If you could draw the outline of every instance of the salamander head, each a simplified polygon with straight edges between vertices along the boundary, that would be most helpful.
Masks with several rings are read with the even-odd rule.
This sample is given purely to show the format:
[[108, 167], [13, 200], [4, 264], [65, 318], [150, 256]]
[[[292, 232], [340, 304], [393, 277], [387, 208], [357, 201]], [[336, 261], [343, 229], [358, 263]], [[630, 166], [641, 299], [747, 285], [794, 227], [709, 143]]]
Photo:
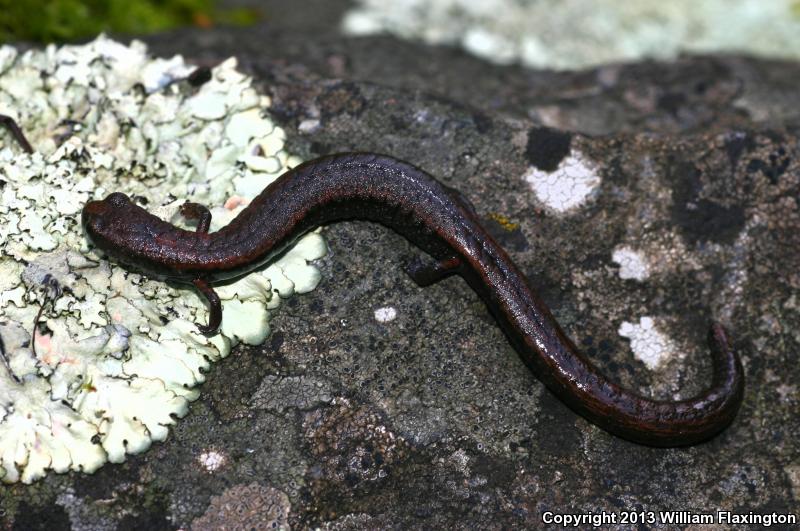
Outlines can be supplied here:
[[114, 192], [101, 201], [90, 201], [83, 207], [82, 220], [84, 231], [94, 245], [108, 255], [130, 265], [140, 266], [148, 270], [153, 270], [149, 266], [154, 235], [166, 223], [152, 215], [135, 203], [126, 194]]
[[87, 235], [94, 244], [105, 251], [113, 253], [113, 250], [108, 248], [108, 244], [113, 244], [115, 236], [122, 236], [119, 232], [122, 222], [125, 218], [127, 210], [134, 206], [129, 197], [122, 193], [116, 192], [109, 195], [104, 199], [99, 201], [90, 201], [84, 207], [82, 213], [82, 224]]
[[191, 281], [197, 276], [184, 271], [185, 258], [182, 253], [181, 245], [186, 246], [188, 240], [195, 237], [195, 233], [176, 228], [169, 223], [149, 213], [124, 194], [116, 192], [99, 201], [90, 201], [84, 207], [82, 213], [82, 224], [87, 237], [96, 247], [115, 260], [158, 278], [167, 278], [178, 281]]

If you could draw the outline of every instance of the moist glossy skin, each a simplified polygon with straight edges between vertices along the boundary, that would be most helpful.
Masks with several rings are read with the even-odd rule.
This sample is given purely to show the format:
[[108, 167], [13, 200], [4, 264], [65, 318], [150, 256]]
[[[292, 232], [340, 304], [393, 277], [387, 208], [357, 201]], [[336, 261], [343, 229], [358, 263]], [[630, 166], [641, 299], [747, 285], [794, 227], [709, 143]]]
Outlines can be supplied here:
[[348, 153], [315, 159], [287, 172], [269, 186], [227, 226], [215, 233], [207, 233], [210, 216], [205, 208], [191, 203], [182, 210], [187, 217], [201, 220], [197, 232], [184, 231], [149, 214], [120, 193], [87, 204], [82, 212], [85, 231], [98, 247], [117, 259], [164, 278], [193, 283], [209, 300], [212, 311], [207, 333], [216, 332], [221, 316], [218, 299], [209, 284], [215, 280], [242, 275], [264, 263], [304, 233], [323, 223], [346, 219], [364, 219], [379, 222], [399, 232], [431, 257], [415, 260], [405, 268], [419, 285], [428, 285], [451, 273], [461, 275], [485, 302], [526, 364], [550, 390], [580, 415], [608, 431], [629, 440], [653, 446], [677, 446], [693, 444], [714, 436], [732, 421], [742, 400], [744, 380], [740, 360], [732, 350], [721, 324], [713, 324], [708, 338], [714, 362], [711, 388], [695, 398], [679, 401], [656, 401], [639, 396], [609, 381], [580, 353], [506, 253], [482, 227], [471, 206], [459, 194], [412, 165], [387, 156], [364, 153]]

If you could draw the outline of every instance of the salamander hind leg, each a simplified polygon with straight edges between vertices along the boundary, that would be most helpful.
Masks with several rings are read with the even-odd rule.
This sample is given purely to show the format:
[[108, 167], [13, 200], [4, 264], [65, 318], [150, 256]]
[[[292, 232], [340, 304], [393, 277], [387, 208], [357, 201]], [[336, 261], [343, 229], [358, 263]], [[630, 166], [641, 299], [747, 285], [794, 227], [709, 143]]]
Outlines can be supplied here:
[[196, 324], [201, 333], [208, 336], [215, 334], [218, 330], [221, 323], [222, 315], [222, 311], [221, 302], [217, 294], [205, 279], [199, 278], [193, 281], [194, 286], [207, 300], [209, 304], [209, 318], [208, 325]]
[[404, 271], [421, 287], [429, 286], [459, 271], [461, 265], [461, 261], [459, 257], [452, 257], [436, 262], [424, 259], [420, 256], [416, 256], [406, 263], [403, 267]]
[[186, 219], [199, 221], [195, 232], [202, 233], [208, 233], [212, 216], [207, 207], [198, 203], [187, 202], [180, 206], [180, 214]]

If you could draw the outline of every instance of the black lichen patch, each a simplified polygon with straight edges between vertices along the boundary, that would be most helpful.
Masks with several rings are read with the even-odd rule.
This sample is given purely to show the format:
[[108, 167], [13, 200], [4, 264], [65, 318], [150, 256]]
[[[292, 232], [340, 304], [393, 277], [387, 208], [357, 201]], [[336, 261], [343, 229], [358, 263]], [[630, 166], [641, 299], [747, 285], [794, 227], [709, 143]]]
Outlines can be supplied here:
[[118, 489], [120, 484], [133, 483], [138, 479], [138, 470], [130, 461], [122, 464], [106, 465], [91, 475], [87, 474], [78, 474], [73, 484], [75, 491], [76, 497], [85, 497], [93, 500], [97, 500], [107, 498], [110, 493]]
[[273, 353], [278, 353], [283, 345], [284, 341], [284, 334], [280, 331], [274, 331], [269, 338], [269, 350]]
[[571, 133], [564, 131], [560, 131], [547, 127], [534, 127], [529, 130], [526, 152], [527, 157], [531, 164], [543, 171], [551, 172], [555, 170], [563, 159], [569, 154], [572, 137]]
[[484, 113], [478, 112], [474, 112], [472, 115], [473, 122], [478, 133], [484, 134], [492, 130], [493, 124], [492, 119]]
[[672, 216], [674, 221], [681, 229], [684, 236], [693, 244], [702, 241], [712, 241], [727, 244], [732, 243], [745, 224], [744, 212], [741, 206], [735, 205], [727, 207], [712, 201], [702, 199], [694, 203], [693, 209], [683, 205], [674, 205]]
[[18, 505], [13, 525], [11, 529], [15, 531], [35, 531], [39, 530], [48, 531], [66, 529], [70, 529], [71, 527], [69, 516], [65, 509], [61, 506], [57, 505], [50, 505], [44, 510], [40, 507], [35, 507], [22, 500]]
[[486, 479], [486, 487], [491, 489], [498, 488], [503, 488], [512, 483], [515, 478], [515, 464], [509, 461], [498, 459], [480, 452], [469, 453], [470, 461], [470, 470], [472, 476], [479, 476]]
[[688, 98], [684, 93], [678, 92], [667, 92], [659, 97], [657, 103], [658, 108], [673, 116], [678, 116], [680, 110], [686, 106], [688, 102]]
[[670, 180], [676, 184], [673, 190], [673, 204], [671, 210], [671, 219], [679, 228], [684, 237], [692, 244], [700, 242], [710, 241], [728, 244], [732, 243], [745, 224], [744, 209], [738, 205], [725, 206], [705, 198], [700, 199], [699, 195], [702, 189], [701, 172], [695, 165], [687, 162], [679, 162], [671, 165]]
[[760, 172], [767, 177], [772, 185], [778, 184], [778, 180], [785, 172], [790, 164], [791, 160], [783, 147], [779, 147], [768, 155], [768, 160], [764, 160], [755, 158], [749, 161], [747, 167], [747, 173], [753, 173]]

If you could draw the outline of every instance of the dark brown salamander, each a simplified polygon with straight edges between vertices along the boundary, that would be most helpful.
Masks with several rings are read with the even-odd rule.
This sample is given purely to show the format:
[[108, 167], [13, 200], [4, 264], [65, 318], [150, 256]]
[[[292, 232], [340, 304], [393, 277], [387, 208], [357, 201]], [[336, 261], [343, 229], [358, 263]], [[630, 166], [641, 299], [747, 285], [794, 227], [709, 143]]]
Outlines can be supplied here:
[[427, 286], [450, 274], [460, 274], [483, 299], [527, 365], [549, 389], [583, 417], [614, 434], [639, 443], [658, 446], [678, 446], [696, 443], [712, 437], [732, 421], [743, 398], [743, 369], [720, 324], [713, 324], [709, 337], [713, 358], [713, 378], [711, 388], [696, 398], [678, 401], [657, 401], [641, 397], [609, 381], [577, 349], [503, 249], [481, 225], [471, 206], [461, 195], [414, 166], [391, 157], [365, 153], [350, 153], [317, 158], [286, 172], [259, 195], [233, 221], [217, 232], [208, 233], [211, 216], [206, 208], [190, 202], [182, 207], [183, 216], [199, 220], [197, 232], [182, 230], [146, 212], [121, 193], [112, 193], [102, 201], [91, 201], [83, 208], [83, 226], [95, 245], [113, 257], [157, 276], [194, 284], [208, 299], [212, 313], [204, 333], [215, 333], [221, 321], [221, 303], [209, 284], [221, 279], [239, 276], [260, 266], [307, 231], [327, 222], [348, 219], [364, 219], [379, 222], [397, 231], [433, 258], [429, 263], [418, 258], [405, 269], [420, 286]]

